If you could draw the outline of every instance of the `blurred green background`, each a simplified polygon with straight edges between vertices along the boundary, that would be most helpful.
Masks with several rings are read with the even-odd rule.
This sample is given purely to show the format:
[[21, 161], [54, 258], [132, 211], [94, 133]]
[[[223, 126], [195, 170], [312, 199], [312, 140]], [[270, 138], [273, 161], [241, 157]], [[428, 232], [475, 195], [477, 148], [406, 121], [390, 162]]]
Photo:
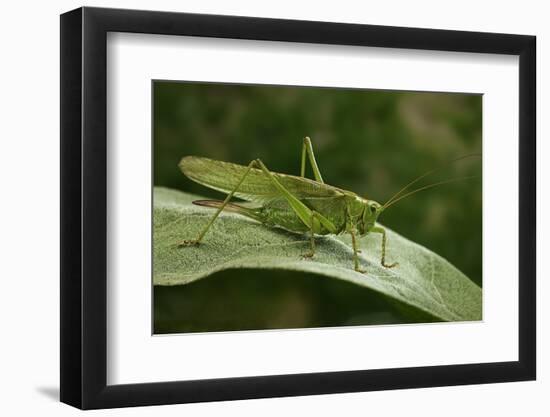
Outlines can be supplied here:
[[[383, 203], [404, 185], [419, 175], [451, 159], [468, 154], [481, 152], [482, 118], [482, 95], [325, 88], [193, 83], [155, 81], [153, 85], [154, 125], [154, 184], [219, 199], [224, 195], [192, 182], [182, 175], [176, 164], [184, 155], [196, 155], [247, 165], [253, 158], [261, 158], [272, 171], [299, 175], [302, 137], [311, 136], [317, 161], [325, 182], [357, 193]], [[258, 270], [224, 271], [186, 286], [154, 287], [154, 333], [164, 333], [315, 327], [348, 325], [427, 322], [435, 320], [419, 311], [373, 292], [338, 280], [300, 273]], [[449, 184], [419, 193], [398, 203], [382, 214], [381, 223], [446, 258], [475, 282], [482, 287], [482, 203], [481, 178]], [[481, 173], [481, 158], [471, 158], [454, 164], [425, 180], [422, 184]]]

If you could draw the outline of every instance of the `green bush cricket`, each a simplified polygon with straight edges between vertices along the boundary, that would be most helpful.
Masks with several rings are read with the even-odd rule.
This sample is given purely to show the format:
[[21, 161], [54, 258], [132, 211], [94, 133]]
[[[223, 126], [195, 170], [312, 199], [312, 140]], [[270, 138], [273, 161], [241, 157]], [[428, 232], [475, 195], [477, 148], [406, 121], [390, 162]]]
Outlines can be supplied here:
[[[189, 179], [207, 187], [228, 194], [224, 201], [210, 200], [194, 200], [194, 204], [218, 209], [195, 239], [182, 241], [178, 246], [186, 246], [199, 245], [207, 232], [222, 211], [227, 210], [253, 219], [269, 227], [278, 227], [294, 233], [310, 233], [310, 250], [302, 256], [309, 259], [315, 255], [315, 235], [322, 235], [348, 233], [351, 237], [354, 267], [355, 271], [365, 273], [360, 267], [358, 252], [357, 239], [371, 233], [381, 234], [381, 265], [387, 268], [394, 268], [398, 263], [386, 263], [386, 230], [375, 222], [384, 210], [398, 201], [420, 191], [439, 185], [471, 177], [447, 180], [425, 186], [403, 194], [411, 185], [439, 169], [431, 170], [418, 177], [396, 193], [384, 204], [360, 196], [353, 192], [329, 185], [324, 182], [317, 164], [310, 138], [304, 137], [302, 149], [300, 177], [270, 171], [260, 159], [254, 159], [246, 166], [194, 156], [186, 156], [179, 162], [179, 168]], [[306, 157], [309, 161], [314, 175], [314, 180], [305, 177]], [[236, 203], [229, 202], [234, 196], [247, 201]], [[480, 156], [476, 154], [457, 158], [452, 162], [472, 156]]]

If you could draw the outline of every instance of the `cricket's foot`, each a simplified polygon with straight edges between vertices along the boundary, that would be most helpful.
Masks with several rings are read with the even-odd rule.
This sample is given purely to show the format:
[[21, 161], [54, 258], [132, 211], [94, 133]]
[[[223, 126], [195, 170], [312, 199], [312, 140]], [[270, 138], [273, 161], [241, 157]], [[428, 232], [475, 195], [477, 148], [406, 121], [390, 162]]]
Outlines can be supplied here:
[[316, 252], [310, 251], [308, 252], [307, 252], [301, 255], [302, 258], [305, 259], [310, 259], [314, 257], [315, 253]]
[[367, 274], [367, 271], [365, 270], [363, 270], [359, 268], [355, 268], [355, 271], [362, 274]]
[[180, 248], [183, 247], [196, 246], [197, 246], [201, 243], [197, 240], [184, 240], [180, 242], [176, 245]]
[[390, 269], [395, 267], [399, 265], [399, 263], [397, 262], [393, 262], [395, 263], [389, 264], [381, 263], [383, 267]]

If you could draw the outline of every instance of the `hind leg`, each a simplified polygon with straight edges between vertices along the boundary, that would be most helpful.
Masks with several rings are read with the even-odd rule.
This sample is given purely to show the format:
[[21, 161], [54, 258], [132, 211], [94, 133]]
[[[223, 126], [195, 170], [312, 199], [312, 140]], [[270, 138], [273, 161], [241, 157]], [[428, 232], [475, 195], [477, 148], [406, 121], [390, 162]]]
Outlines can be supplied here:
[[305, 137], [303, 141], [302, 153], [301, 160], [301, 177], [305, 177], [306, 155], [308, 156], [311, 166], [313, 171], [314, 177], [317, 182], [324, 183], [319, 169], [316, 161], [311, 141], [309, 137]]

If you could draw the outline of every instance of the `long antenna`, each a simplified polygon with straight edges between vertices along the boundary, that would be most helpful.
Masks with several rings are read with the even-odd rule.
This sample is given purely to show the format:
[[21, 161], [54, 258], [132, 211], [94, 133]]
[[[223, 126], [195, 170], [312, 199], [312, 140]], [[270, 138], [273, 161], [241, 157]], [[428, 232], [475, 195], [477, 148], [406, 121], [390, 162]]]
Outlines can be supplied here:
[[414, 184], [427, 176], [439, 171], [444, 168], [448, 167], [448, 165], [470, 157], [481, 157], [481, 153], [473, 153], [475, 154], [470, 154], [459, 157], [449, 161], [443, 165], [430, 170], [421, 175], [406, 185], [391, 197], [384, 205], [386, 207], [395, 199], [402, 193]]
[[384, 204], [381, 208], [385, 209], [405, 198], [417, 193], [418, 192], [432, 188], [437, 186], [454, 182], [464, 180], [479, 178], [479, 176], [468, 176], [464, 177], [446, 180], [427, 185], [417, 189], [409, 192], [403, 195]]

